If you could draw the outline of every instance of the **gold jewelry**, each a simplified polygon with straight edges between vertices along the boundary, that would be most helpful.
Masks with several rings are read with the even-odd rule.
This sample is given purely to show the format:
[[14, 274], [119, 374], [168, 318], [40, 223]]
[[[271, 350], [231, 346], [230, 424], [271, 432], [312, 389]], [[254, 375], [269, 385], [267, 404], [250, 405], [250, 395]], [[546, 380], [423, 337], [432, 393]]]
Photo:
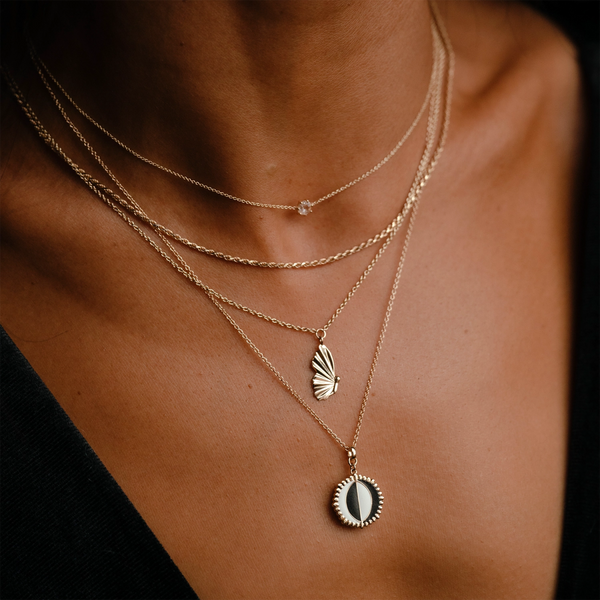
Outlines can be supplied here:
[[[213, 297], [208, 296], [236, 330], [280, 382], [347, 454], [351, 476], [339, 483], [334, 492], [333, 506], [336, 513], [342, 523], [351, 527], [364, 528], [380, 517], [384, 497], [374, 479], [357, 474], [357, 443], [375, 373], [404, 265], [418, 207], [419, 198], [417, 195], [409, 222], [404, 244], [385, 314], [362, 400], [352, 445], [348, 446], [318, 415], [301, 397], [262, 353], [227, 312]], [[448, 76], [448, 101], [445, 106], [444, 126], [440, 135], [440, 140], [432, 161], [433, 168], [440, 156], [445, 144], [450, 116], [452, 86], [454, 71], [454, 55], [450, 40], [435, 5], [431, 5], [435, 23], [439, 30], [446, 47], [449, 61]]]
[[[213, 303], [278, 380], [296, 400], [347, 454], [351, 476], [338, 484], [334, 493], [333, 506], [341, 522], [348, 526], [364, 528], [380, 517], [383, 501], [381, 491], [373, 479], [357, 474], [357, 443], [374, 377], [402, 272], [418, 206], [419, 195], [415, 196], [412, 205], [413, 211], [410, 218], [403, 248], [395, 276], [367, 381], [351, 446], [347, 445], [318, 415], [295, 390], [257, 347], [215, 297], [184, 262], [185, 267], [176, 262], [132, 220], [130, 216], [104, 193], [109, 190], [76, 165], [62, 150], [44, 128], [22, 96], [15, 82], [6, 70], [2, 70], [11, 90], [41, 138], [71, 166], [78, 176], [114, 210], [177, 270], [201, 288]], [[439, 29], [449, 59], [447, 87], [448, 91], [439, 143], [426, 171], [430, 175], [441, 154], [445, 144], [450, 117], [450, 105], [454, 67], [454, 55], [450, 41], [436, 6], [431, 4], [435, 25]], [[157, 232], [170, 249], [179, 257], [169, 240], [162, 233]], [[418, 187], [424, 187], [425, 177]]]
[[215, 298], [209, 295], [210, 299], [254, 352], [296, 400], [347, 454], [351, 475], [336, 486], [333, 498], [333, 508], [343, 524], [353, 527], [365, 528], [380, 517], [384, 498], [379, 487], [374, 480], [357, 473], [357, 444], [375, 373], [394, 303], [400, 279], [402, 273], [418, 207], [418, 198], [414, 204], [401, 255], [387, 305], [361, 404], [351, 447], [343, 441], [308, 404], [258, 348], [249, 337]]
[[[221, 302], [277, 325], [298, 331], [316, 334], [318, 341], [318, 347], [311, 364], [315, 374], [312, 379], [314, 395], [319, 400], [327, 399], [337, 391], [340, 378], [335, 372], [335, 364], [331, 352], [323, 343], [328, 330], [372, 270], [395, 236], [402, 222], [401, 220], [387, 237], [382, 245], [359, 279], [324, 326], [317, 328], [298, 326], [272, 317], [231, 300], [213, 289], [202, 284], [203, 289]], [[436, 101], [432, 107], [426, 147], [406, 203], [409, 207], [414, 201], [415, 196], [421, 193], [423, 188], [420, 184], [427, 168], [432, 153], [434, 140], [437, 129], [441, 94], [434, 95]], [[128, 199], [129, 204], [125, 204], [141, 211], [139, 205], [109, 169], [65, 113], [50, 87], [47, 91], [55, 101], [59, 110], [69, 126], [84, 146], [88, 150]], [[161, 233], [157, 232], [186, 271], [193, 273], [188, 265]], [[105, 192], [114, 200], [123, 205], [124, 200], [106, 187]], [[84, 181], [93, 189], [97, 182], [93, 182], [91, 177], [87, 173]], [[42, 81], [47, 84], [41, 72]]]
[[[316, 373], [312, 379], [314, 394], [318, 400], [325, 400], [336, 392], [340, 379], [335, 373], [334, 359], [329, 349], [323, 344], [327, 331], [372, 270], [378, 260], [394, 238], [401, 225], [399, 225], [387, 238], [359, 279], [325, 325], [320, 328], [313, 328], [295, 325], [275, 318], [231, 300], [205, 284], [196, 277], [190, 267], [167, 239], [160, 232], [156, 232], [169, 248], [183, 269], [184, 274], [205, 291], [210, 297], [244, 312], [289, 329], [316, 334], [318, 341], [318, 347], [311, 364]], [[84, 182], [112, 208], [133, 227], [133, 223], [109, 198], [116, 200], [122, 200], [113, 191], [100, 184], [84, 171], [80, 169], [69, 159], [69, 163], [80, 176]], [[23, 100], [22, 95], [18, 89], [14, 91], [18, 94], [17, 99], [23, 106], [38, 132], [65, 159], [67, 158], [56, 142], [41, 125], [27, 103]], [[147, 242], [152, 242], [150, 238], [138, 228], [134, 227]], [[413, 186], [415, 194], [420, 194], [423, 188], [419, 186]], [[431, 153], [431, 144], [428, 144], [425, 158]], [[15, 84], [9, 78], [8, 82], [11, 89]], [[170, 263], [175, 266], [171, 258]], [[168, 257], [161, 252], [164, 258]], [[130, 196], [132, 202], [136, 201]]]
[[[312, 379], [314, 395], [319, 400], [327, 399], [337, 391], [340, 377], [336, 375], [334, 360], [330, 350], [323, 344], [327, 331], [372, 270], [380, 257], [390, 244], [402, 223], [402, 218], [387, 237], [381, 247], [356, 283], [324, 326], [317, 328], [298, 326], [272, 317], [231, 300], [207, 286], [207, 290], [222, 302], [230, 305], [237, 309], [288, 329], [315, 334], [318, 340], [318, 347], [311, 364], [315, 374]], [[110, 170], [95, 150], [69, 118], [49, 84], [39, 66], [36, 64], [41, 79], [59, 111], [72, 131], [127, 198], [129, 205], [112, 191], [106, 190], [112, 198], [122, 205], [143, 212], [140, 206]], [[407, 200], [406, 205], [412, 204], [414, 193], [422, 191], [423, 187], [419, 186], [431, 155], [438, 124], [439, 106], [442, 97], [436, 85], [427, 132], [426, 147]], [[440, 60], [436, 51], [434, 65], [434, 76], [438, 71], [442, 72], [443, 54]], [[189, 268], [183, 259], [169, 244], [170, 249], [184, 268]], [[442, 46], [434, 33], [434, 47]], [[166, 244], [164, 236], [157, 232]], [[89, 176], [86, 184], [91, 185]], [[432, 77], [437, 82], [438, 78]]]
[[[435, 71], [433, 67], [428, 88], [424, 101], [411, 125], [400, 140], [388, 154], [372, 168], [346, 184], [312, 202], [307, 199], [303, 200], [296, 205], [285, 205], [265, 203], [247, 200], [222, 191], [180, 173], [143, 156], [121, 141], [101, 125], [79, 106], [51, 72], [39, 56], [28, 33], [27, 38], [31, 57], [38, 68], [43, 70], [73, 107], [88, 121], [124, 150], [145, 163], [198, 187], [234, 201], [255, 207], [297, 211], [301, 215], [305, 216], [311, 213], [314, 207], [346, 190], [367, 178], [386, 164], [399, 150], [417, 126], [427, 106], [435, 84]], [[435, 29], [433, 22], [431, 26], [433, 36]]]
[[[40, 77], [43, 83], [65, 121], [81, 142], [111, 179], [116, 183], [130, 203], [128, 204], [118, 197], [113, 198], [130, 212], [157, 231], [193, 249], [214, 257], [239, 264], [268, 268], [309, 268], [332, 263], [352, 255], [369, 247], [387, 237], [401, 225], [410, 208], [408, 199], [391, 223], [378, 234], [370, 239], [347, 250], [325, 258], [310, 261], [294, 262], [269, 262], [233, 256], [196, 244], [177, 234], [151, 219], [131, 197], [125, 189], [118, 181], [70, 119], [52, 89], [42, 71], [41, 65], [36, 62], [35, 56], [32, 52], [31, 56]], [[432, 107], [439, 106], [444, 70], [442, 66], [445, 60], [444, 46], [440, 41], [437, 29], [433, 28], [434, 62], [432, 73], [432, 79], [435, 83], [430, 101], [431, 107], [426, 136], [426, 142], [434, 137], [437, 130], [437, 111]]]

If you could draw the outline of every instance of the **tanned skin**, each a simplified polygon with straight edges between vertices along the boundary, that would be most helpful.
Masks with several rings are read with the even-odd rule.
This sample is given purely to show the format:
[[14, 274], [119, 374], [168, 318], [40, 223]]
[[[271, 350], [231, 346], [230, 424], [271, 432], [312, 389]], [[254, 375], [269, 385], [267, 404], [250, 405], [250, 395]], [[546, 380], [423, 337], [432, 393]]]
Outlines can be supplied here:
[[[571, 227], [581, 140], [581, 93], [574, 49], [552, 25], [519, 4], [458, 1], [439, 5], [457, 56], [451, 127], [446, 148], [424, 194], [359, 442], [359, 471], [377, 480], [386, 498], [381, 520], [361, 532], [342, 527], [329, 507], [334, 486], [349, 474], [344, 453], [278, 383], [204, 295], [177, 274], [89, 190], [42, 143], [10, 97], [3, 104], [2, 324], [149, 525], [197, 594], [204, 599], [551, 599], [554, 590], [560, 545], [566, 454], [571, 305]], [[260, 201], [293, 204], [325, 194], [374, 166], [395, 144], [414, 118], [426, 92], [432, 61], [429, 5], [422, 0], [226, 1], [213, 2], [99, 2], [73, 22], [59, 12], [51, 31], [40, 24], [31, 28], [46, 62], [84, 108], [142, 154], [233, 194]], [[393, 161], [368, 180], [319, 206], [310, 216], [248, 207], [205, 193], [138, 162], [86, 126], [89, 139], [150, 216], [196, 242], [237, 255], [270, 260], [303, 260], [334, 254], [376, 234], [395, 216], [413, 178], [424, 141], [425, 118]], [[292, 272], [238, 267], [184, 250], [184, 256], [205, 282], [235, 299], [290, 322], [315, 326], [324, 324], [374, 254], [369, 250], [325, 268]], [[401, 245], [400, 235], [327, 335], [342, 379], [338, 393], [315, 409], [346, 442], [351, 440]], [[310, 399], [310, 363], [316, 339], [235, 314], [250, 336], [304, 397]], [[68, 132], [26, 60], [15, 74], [42, 121], [75, 161], [99, 177], [98, 169]]]

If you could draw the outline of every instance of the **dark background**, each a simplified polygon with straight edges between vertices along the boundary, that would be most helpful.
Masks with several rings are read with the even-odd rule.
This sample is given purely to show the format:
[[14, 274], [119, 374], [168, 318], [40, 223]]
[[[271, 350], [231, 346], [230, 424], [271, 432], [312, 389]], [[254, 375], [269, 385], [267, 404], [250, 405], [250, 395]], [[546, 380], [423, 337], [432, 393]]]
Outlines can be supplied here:
[[[600, 0], [523, 0], [528, 4], [546, 15], [558, 24], [571, 38], [580, 43], [598, 41], [600, 25]], [[75, 16], [82, 11], [86, 11], [91, 3], [78, 1], [57, 2], [38, 0], [0, 0], [0, 29], [3, 38], [10, 37], [11, 32], [20, 31], [28, 15], [34, 15], [44, 20], [50, 25], [57, 5], [68, 6], [68, 12]]]

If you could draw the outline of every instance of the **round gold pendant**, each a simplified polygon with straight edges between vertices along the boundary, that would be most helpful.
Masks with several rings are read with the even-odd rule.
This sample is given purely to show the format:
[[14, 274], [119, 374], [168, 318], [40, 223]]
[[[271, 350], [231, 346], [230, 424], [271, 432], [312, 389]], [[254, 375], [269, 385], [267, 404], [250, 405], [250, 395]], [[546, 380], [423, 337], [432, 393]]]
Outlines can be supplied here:
[[363, 528], [372, 523], [380, 517], [383, 503], [383, 496], [377, 484], [370, 478], [355, 474], [338, 484], [333, 497], [333, 507], [342, 523], [349, 526]]

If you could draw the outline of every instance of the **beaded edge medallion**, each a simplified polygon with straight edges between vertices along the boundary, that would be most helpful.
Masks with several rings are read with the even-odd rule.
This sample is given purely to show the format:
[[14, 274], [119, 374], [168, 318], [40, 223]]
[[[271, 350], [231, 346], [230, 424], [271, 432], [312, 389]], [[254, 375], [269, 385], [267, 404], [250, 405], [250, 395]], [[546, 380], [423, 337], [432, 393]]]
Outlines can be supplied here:
[[340, 483], [335, 490], [333, 498], [333, 507], [340, 521], [347, 526], [363, 528], [371, 524], [380, 517], [384, 498], [378, 485], [371, 478], [360, 475], [354, 474]]

